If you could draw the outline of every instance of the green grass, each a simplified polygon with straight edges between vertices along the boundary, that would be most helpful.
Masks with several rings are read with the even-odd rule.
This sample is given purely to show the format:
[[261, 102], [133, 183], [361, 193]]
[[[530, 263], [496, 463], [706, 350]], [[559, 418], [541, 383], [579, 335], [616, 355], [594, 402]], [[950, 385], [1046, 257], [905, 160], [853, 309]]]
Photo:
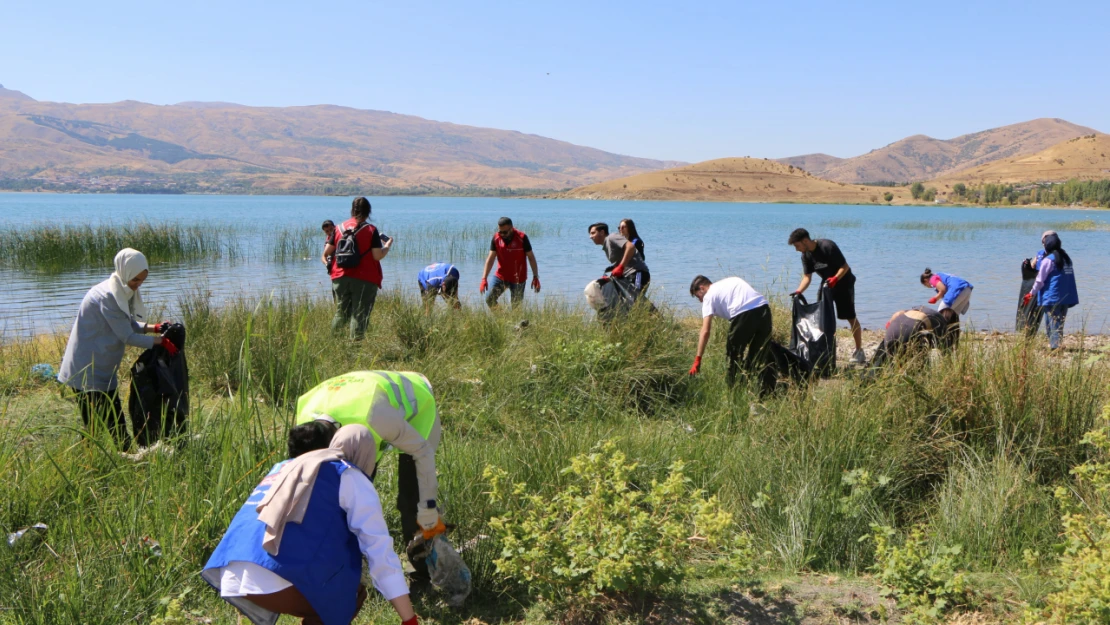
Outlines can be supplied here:
[[33, 271], [56, 272], [73, 269], [111, 267], [113, 259], [120, 249], [131, 247], [144, 253], [151, 264], [227, 258], [234, 258], [240, 254], [231, 227], [208, 224], [185, 225], [173, 223], [155, 223], [139, 221], [121, 224], [67, 225], [40, 224], [0, 229], [0, 265]]
[[1093, 220], [1078, 220], [1065, 222], [1029, 221], [910, 221], [889, 223], [886, 227], [897, 230], [932, 231], [947, 233], [961, 233], [980, 230], [1014, 230], [1035, 231], [1054, 230], [1062, 232], [1081, 231], [1103, 231], [1110, 230], [1110, 224]]
[[[850, 374], [769, 397], [756, 415], [748, 407], [758, 399], [745, 386], [729, 392], [724, 383], [724, 324], [717, 324], [700, 377], [688, 377], [698, 321], [666, 311], [658, 317], [642, 311], [606, 329], [588, 315], [555, 303], [491, 315], [484, 307], [452, 313], [440, 306], [429, 317], [415, 298], [383, 293], [374, 311], [367, 340], [355, 347], [330, 336], [331, 301], [295, 295], [233, 302], [217, 310], [200, 294], [183, 300], [195, 410], [190, 425], [193, 440], [171, 457], [153, 453], [137, 464], [119, 457], [108, 438], [83, 434], [73, 405], [45, 383], [22, 376], [29, 363], [57, 361], [61, 340], [0, 349], [0, 370], [7, 375], [0, 407], [0, 530], [7, 532], [42, 521], [51, 527], [39, 546], [0, 552], [0, 623], [117, 623], [159, 612], [161, 598], [186, 593], [184, 604], [219, 623], [235, 623], [235, 614], [196, 576], [238, 507], [270, 465], [281, 459], [296, 397], [319, 381], [355, 368], [414, 370], [426, 373], [435, 388], [446, 433], [437, 460], [447, 519], [459, 524], [457, 543], [483, 535], [491, 510], [480, 473], [490, 463], [503, 468], [535, 493], [555, 493], [566, 481], [560, 471], [572, 457], [609, 438], [641, 465], [645, 479], [664, 475], [671, 462], [682, 458], [695, 485], [717, 495], [750, 533], [765, 571], [856, 574], [871, 564], [871, 544], [859, 540], [874, 522], [905, 528], [925, 522], [939, 544], [963, 544], [966, 564], [982, 575], [1020, 573], [1024, 548], [1049, 553], [1060, 528], [1048, 489], [1071, 481], [1067, 470], [1087, 456], [1078, 440], [1093, 426], [1106, 399], [1110, 373], [1102, 363], [1084, 364], [1084, 354], [1048, 357], [1040, 340], [990, 342], [969, 337], [955, 353], [938, 359], [909, 361], [872, 379]], [[514, 586], [496, 577], [490, 563], [498, 547], [485, 540], [464, 554], [474, 570], [476, 590], [468, 609], [448, 613], [423, 600], [417, 611], [439, 622], [461, 623], [469, 618], [541, 621], [546, 617]], [[394, 500], [394, 460], [387, 456], [377, 482], [384, 502]], [[391, 618], [380, 600], [372, 604], [360, 622]], [[161, 557], [140, 546], [144, 535], [161, 543]], [[776, 333], [784, 340], [787, 313], [776, 308]], [[386, 511], [391, 528], [399, 526], [394, 510]]]

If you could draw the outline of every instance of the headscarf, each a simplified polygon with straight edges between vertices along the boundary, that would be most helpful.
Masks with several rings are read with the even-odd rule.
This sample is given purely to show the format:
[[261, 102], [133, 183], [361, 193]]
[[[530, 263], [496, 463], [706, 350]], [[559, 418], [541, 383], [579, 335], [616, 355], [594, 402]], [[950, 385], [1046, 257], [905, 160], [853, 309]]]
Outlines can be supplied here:
[[148, 262], [145, 256], [140, 252], [131, 248], [124, 248], [117, 253], [114, 259], [114, 266], [115, 270], [104, 283], [120, 308], [135, 321], [144, 322], [147, 311], [138, 290], [132, 290], [127, 283], [144, 271], [148, 270]]
[[365, 425], [346, 425], [339, 429], [333, 437], [329, 448], [306, 453], [287, 463], [275, 477], [273, 484], [256, 508], [258, 519], [266, 525], [262, 546], [269, 553], [275, 557], [278, 553], [286, 523], [302, 523], [320, 467], [329, 462], [345, 460], [369, 475], [373, 472], [376, 460], [376, 448], [373, 435]]
[[1060, 267], [1068, 266], [1072, 264], [1070, 257], [1062, 248], [1060, 239], [1057, 233], [1053, 231], [1046, 231], [1042, 236], [1042, 241], [1046, 255], [1056, 253], [1060, 262]]

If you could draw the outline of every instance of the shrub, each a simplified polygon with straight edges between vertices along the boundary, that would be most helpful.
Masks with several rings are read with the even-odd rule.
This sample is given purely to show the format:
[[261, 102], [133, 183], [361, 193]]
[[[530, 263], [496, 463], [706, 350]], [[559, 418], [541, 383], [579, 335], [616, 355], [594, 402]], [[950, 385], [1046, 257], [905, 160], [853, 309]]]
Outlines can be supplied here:
[[[1093, 446], [1097, 449], [1097, 457], [1076, 467], [1073, 472], [1077, 480], [1077, 488], [1085, 497], [1077, 497], [1064, 487], [1059, 487], [1055, 493], [1063, 511], [1063, 551], [1050, 578], [1057, 580], [1059, 590], [1048, 596], [1042, 613], [1032, 610], [1028, 615], [1031, 620], [1045, 619], [1049, 623], [1063, 625], [1110, 622], [1110, 557], [1110, 508], [1107, 501], [1107, 494], [1110, 490], [1110, 463], [1106, 460], [1110, 452], [1110, 429], [1102, 428], [1089, 433], [1082, 441]], [[1110, 407], [1105, 413], [1110, 416]]]
[[937, 189], [930, 187], [925, 190], [921, 197], [924, 201], [929, 202], [934, 201], [936, 197], [937, 193]]
[[894, 194], [890, 192], [884, 192], [883, 197], [884, 201], [889, 202], [891, 202], [894, 198]]
[[908, 625], [937, 623], [942, 616], [967, 597], [968, 593], [964, 574], [957, 570], [956, 557], [962, 552], [960, 547], [940, 547], [930, 552], [927, 538], [922, 527], [914, 527], [899, 547], [895, 543], [896, 531], [887, 526], [873, 525], [871, 537], [875, 544], [875, 564], [873, 568], [882, 584], [886, 587], [882, 594], [894, 598], [900, 608], [906, 611], [903, 621]]
[[643, 598], [692, 576], [699, 562], [715, 572], [750, 573], [752, 553], [748, 534], [737, 531], [731, 514], [724, 511], [717, 499], [691, 487], [680, 461], [673, 464], [665, 481], [653, 480], [643, 490], [632, 482], [638, 465], [630, 460], [610, 440], [575, 458], [562, 472], [570, 483], [553, 497], [526, 493], [526, 485], [513, 483], [503, 468], [487, 467], [483, 476], [490, 485], [489, 501], [504, 512], [489, 521], [493, 534], [501, 543], [501, 556], [494, 562], [499, 573], [526, 586], [530, 591], [554, 607], [590, 611]]
[[924, 192], [924, 185], [920, 182], [915, 182], [911, 185], [910, 189], [913, 199], [920, 199]]

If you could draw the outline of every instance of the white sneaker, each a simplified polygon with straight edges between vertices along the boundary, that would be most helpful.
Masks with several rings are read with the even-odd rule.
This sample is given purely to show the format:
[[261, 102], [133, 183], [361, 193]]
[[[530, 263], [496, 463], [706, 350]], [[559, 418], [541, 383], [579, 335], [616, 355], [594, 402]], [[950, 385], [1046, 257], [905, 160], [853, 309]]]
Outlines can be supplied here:
[[866, 362], [866, 357], [864, 351], [861, 349], [856, 349], [851, 358], [851, 362], [860, 365], [864, 365]]

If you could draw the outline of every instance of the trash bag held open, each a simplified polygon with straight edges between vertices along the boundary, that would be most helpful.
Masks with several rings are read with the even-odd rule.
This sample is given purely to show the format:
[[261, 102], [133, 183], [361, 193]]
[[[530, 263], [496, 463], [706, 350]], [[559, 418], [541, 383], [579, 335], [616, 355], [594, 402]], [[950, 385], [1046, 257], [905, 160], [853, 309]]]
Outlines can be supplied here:
[[622, 278], [607, 278], [592, 281], [586, 286], [584, 293], [588, 303], [597, 312], [599, 319], [610, 320], [631, 311], [636, 299], [635, 289], [630, 280]]
[[789, 348], [802, 362], [809, 373], [824, 376], [832, 374], [836, 366], [836, 343], [835, 339], [836, 325], [835, 310], [829, 287], [822, 282], [817, 301], [811, 304], [800, 294], [794, 298], [792, 313], [792, 334]]
[[184, 346], [186, 335], [184, 325], [175, 322], [161, 334], [179, 347], [178, 353], [171, 357], [164, 348], [158, 345], [144, 351], [131, 367], [131, 381], [128, 410], [135, 437], [139, 445], [145, 447], [152, 445], [164, 436], [175, 437], [185, 433], [189, 407], [189, 378]]
[[1037, 273], [1030, 260], [1026, 258], [1021, 265], [1022, 281], [1018, 297], [1015, 330], [1021, 332], [1035, 333], [1039, 326], [1043, 315], [1043, 310], [1035, 301], [1031, 301], [1026, 307], [1021, 304], [1025, 295], [1031, 291], [1036, 281]]

